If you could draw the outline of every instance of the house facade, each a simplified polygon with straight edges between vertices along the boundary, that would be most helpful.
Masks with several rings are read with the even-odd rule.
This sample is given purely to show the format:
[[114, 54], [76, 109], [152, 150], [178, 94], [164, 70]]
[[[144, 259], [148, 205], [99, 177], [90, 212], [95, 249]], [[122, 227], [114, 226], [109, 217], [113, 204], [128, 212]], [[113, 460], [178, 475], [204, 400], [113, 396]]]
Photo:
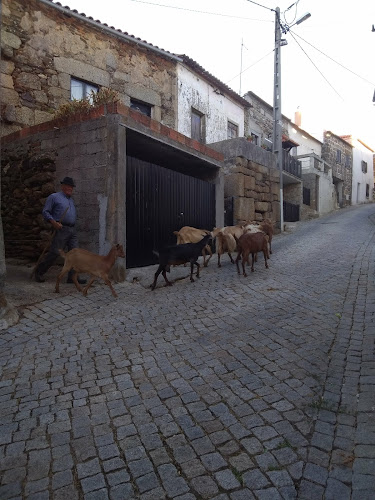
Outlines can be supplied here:
[[174, 55], [136, 38], [48, 0], [2, 0], [2, 22], [1, 43], [2, 47], [1, 88], [2, 102], [1, 106], [2, 136], [24, 128], [53, 119], [54, 113], [60, 105], [68, 102], [73, 98], [79, 99], [103, 86], [118, 91], [122, 103], [133, 108], [142, 110], [145, 114], [171, 128], [176, 128], [177, 114], [176, 63], [181, 60]]
[[244, 136], [245, 109], [249, 108], [249, 103], [186, 55], [181, 55], [182, 62], [177, 63], [178, 113], [177, 129], [180, 133], [206, 144]]
[[337, 199], [337, 203], [340, 208], [343, 208], [351, 205], [352, 201], [352, 189], [353, 155], [353, 146], [343, 138], [330, 131], [325, 131], [323, 135], [322, 158], [326, 163], [332, 167], [332, 177]]
[[[289, 222], [300, 220], [302, 213], [302, 202], [303, 196], [301, 162], [290, 153], [299, 145], [289, 134], [288, 128], [290, 120], [283, 116], [282, 118], [283, 176], [283, 201], [284, 221]], [[260, 98], [252, 92], [248, 92], [243, 96], [249, 103], [251, 107], [247, 110], [246, 127], [245, 134], [252, 143], [268, 151], [272, 152], [273, 148], [273, 107]]]
[[352, 187], [352, 205], [367, 203], [373, 201], [374, 181], [373, 164], [374, 152], [370, 147], [361, 140], [351, 135], [349, 136], [343, 136], [343, 138], [353, 146]]
[[[322, 149], [323, 143], [308, 133], [295, 123], [289, 120], [288, 127], [288, 133], [299, 146], [292, 149], [292, 153], [301, 163], [302, 170], [303, 192], [302, 209], [301, 218], [304, 219], [320, 216], [330, 212], [337, 208], [337, 200], [336, 191], [333, 184], [332, 169], [328, 163], [323, 161], [322, 156]], [[300, 113], [296, 114], [295, 121], [300, 123], [301, 117]]]

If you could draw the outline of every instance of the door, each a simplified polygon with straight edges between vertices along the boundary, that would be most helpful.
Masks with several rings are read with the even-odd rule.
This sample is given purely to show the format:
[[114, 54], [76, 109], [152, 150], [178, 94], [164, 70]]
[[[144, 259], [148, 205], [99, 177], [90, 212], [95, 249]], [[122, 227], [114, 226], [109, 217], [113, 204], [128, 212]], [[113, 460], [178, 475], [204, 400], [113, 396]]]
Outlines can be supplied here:
[[140, 267], [158, 263], [153, 251], [168, 245], [176, 244], [176, 236], [172, 233], [185, 225], [212, 230], [215, 225], [215, 185], [133, 157], [127, 156], [126, 188], [126, 237], [127, 241], [126, 256], [126, 268]]

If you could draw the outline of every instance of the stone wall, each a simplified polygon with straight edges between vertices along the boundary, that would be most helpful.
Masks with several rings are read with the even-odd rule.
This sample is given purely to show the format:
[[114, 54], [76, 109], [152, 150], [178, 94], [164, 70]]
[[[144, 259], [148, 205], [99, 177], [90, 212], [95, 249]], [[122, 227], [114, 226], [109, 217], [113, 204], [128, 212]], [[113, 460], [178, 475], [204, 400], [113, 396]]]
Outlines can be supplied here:
[[301, 205], [301, 212], [300, 216], [301, 220], [305, 220], [317, 217], [318, 215], [317, 211], [318, 203], [318, 199], [319, 193], [317, 192], [318, 186], [317, 178], [316, 174], [310, 173], [308, 174], [303, 174], [303, 187], [304, 187], [310, 190], [310, 203], [311, 204], [307, 205], [303, 203]]
[[74, 178], [76, 185], [73, 195], [78, 214], [77, 227], [80, 246], [95, 252], [105, 253], [113, 242], [113, 223], [110, 219], [111, 215], [116, 209], [116, 192], [114, 186], [118, 180], [114, 170], [116, 161], [116, 134], [126, 130], [121, 127], [112, 130], [111, 123], [115, 118], [111, 116], [105, 116], [97, 119], [75, 123], [68, 127], [52, 129], [3, 144], [1, 161], [2, 175], [2, 207], [6, 256], [35, 259], [39, 256], [51, 234], [51, 226], [42, 219], [41, 211], [48, 195], [60, 189], [60, 181], [67, 175]]
[[26, 143], [18, 144], [3, 153], [2, 158], [2, 217], [5, 240], [5, 253], [7, 257], [24, 258], [33, 259], [40, 255], [51, 233], [50, 224], [45, 223], [41, 213], [42, 208], [47, 196], [55, 191], [56, 179], [56, 152], [42, 150], [40, 140], [33, 140]]
[[109, 87], [119, 92], [122, 103], [129, 106], [131, 97], [152, 105], [152, 117], [169, 127], [175, 128], [177, 95], [176, 88], [176, 69], [172, 54], [164, 56], [155, 50], [150, 50], [138, 44], [135, 37], [134, 42], [124, 39], [120, 33], [92, 20], [56, 5], [48, 5], [36, 0], [2, 0], [1, 60], [1, 92], [2, 96], [1, 113], [2, 137], [22, 128], [52, 120], [54, 112], [60, 105], [70, 100], [71, 77], [101, 86]]
[[[268, 147], [272, 147], [273, 127], [273, 107], [264, 101], [262, 99], [252, 92], [248, 92], [244, 95], [244, 99], [250, 103], [250, 108], [245, 111], [246, 117], [245, 122], [247, 126], [245, 130], [245, 135], [250, 135], [251, 132], [260, 133], [261, 144], [258, 146], [264, 145]], [[282, 115], [282, 134], [288, 135], [288, 125], [289, 121]]]
[[[332, 174], [334, 181], [342, 181], [343, 185], [342, 193], [343, 197], [341, 205], [344, 207], [351, 205], [352, 193], [352, 171], [353, 165], [352, 148], [350, 144], [340, 137], [330, 132], [324, 132], [324, 139], [322, 149], [322, 159], [332, 167]], [[341, 153], [341, 161], [337, 161], [337, 153], [338, 149]], [[346, 165], [346, 160], [347, 156], [350, 164]]]
[[225, 170], [225, 198], [234, 197], [234, 225], [248, 221], [261, 221], [265, 218], [270, 218], [275, 222], [280, 220], [279, 181], [279, 174], [275, 169], [264, 166], [247, 159], [243, 156], [239, 156], [234, 159], [227, 160]]

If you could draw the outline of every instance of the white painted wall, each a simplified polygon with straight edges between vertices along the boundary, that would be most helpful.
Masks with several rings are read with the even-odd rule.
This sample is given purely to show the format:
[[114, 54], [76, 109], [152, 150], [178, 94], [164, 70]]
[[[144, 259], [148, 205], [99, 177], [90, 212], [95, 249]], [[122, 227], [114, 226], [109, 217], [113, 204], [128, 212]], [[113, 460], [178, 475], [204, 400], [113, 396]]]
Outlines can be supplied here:
[[177, 131], [191, 138], [191, 107], [205, 115], [206, 135], [206, 144], [221, 141], [227, 139], [227, 124], [228, 120], [238, 125], [239, 137], [244, 137], [244, 107], [227, 97], [214, 92], [215, 87], [206, 81], [199, 75], [195, 73], [180, 62], [177, 67], [178, 89], [178, 116]]
[[[352, 187], [352, 205], [372, 202], [373, 200], [374, 177], [373, 172], [373, 156], [374, 152], [356, 139], [352, 138], [353, 152], [353, 164]], [[367, 162], [367, 173], [362, 172], [362, 161]], [[370, 186], [368, 199], [366, 196], [366, 183]]]
[[302, 174], [313, 174], [319, 178], [319, 191], [317, 207], [317, 212], [321, 215], [332, 212], [336, 207], [336, 201], [335, 188], [333, 183], [332, 170], [324, 161], [318, 161], [321, 159], [316, 155], [305, 153], [309, 155], [298, 159], [301, 161], [302, 170]]
[[304, 133], [304, 131], [292, 123], [288, 123], [288, 134], [290, 139], [298, 143], [299, 145], [297, 148], [297, 154], [295, 151], [296, 148], [293, 148], [292, 153], [294, 155], [301, 155], [314, 153], [321, 158], [322, 148], [322, 142]]

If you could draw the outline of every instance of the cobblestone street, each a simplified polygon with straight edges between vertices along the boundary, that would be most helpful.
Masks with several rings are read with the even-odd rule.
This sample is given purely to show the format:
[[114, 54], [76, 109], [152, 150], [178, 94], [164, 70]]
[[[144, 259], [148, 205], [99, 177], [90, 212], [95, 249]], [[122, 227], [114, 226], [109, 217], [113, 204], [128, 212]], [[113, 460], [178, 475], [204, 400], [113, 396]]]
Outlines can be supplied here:
[[[273, 252], [267, 270], [261, 257], [248, 277], [239, 276], [226, 254], [222, 259], [223, 268], [217, 269], [216, 254], [198, 281], [178, 280], [173, 287], [165, 287], [161, 276], [153, 293], [139, 282], [115, 284], [119, 298], [114, 300], [107, 286], [99, 284], [89, 290], [87, 298], [62, 283], [65, 292], [60, 296], [53, 294], [53, 279], [46, 284], [51, 290], [49, 299], [23, 307], [21, 322], [0, 335], [0, 432], [1, 500], [97, 500], [156, 499], [276, 500], [280, 499], [373, 500], [375, 495], [375, 204], [341, 210], [322, 218], [302, 223], [293, 233], [278, 235], [273, 239]], [[171, 268], [170, 278], [173, 282], [176, 270]]]

